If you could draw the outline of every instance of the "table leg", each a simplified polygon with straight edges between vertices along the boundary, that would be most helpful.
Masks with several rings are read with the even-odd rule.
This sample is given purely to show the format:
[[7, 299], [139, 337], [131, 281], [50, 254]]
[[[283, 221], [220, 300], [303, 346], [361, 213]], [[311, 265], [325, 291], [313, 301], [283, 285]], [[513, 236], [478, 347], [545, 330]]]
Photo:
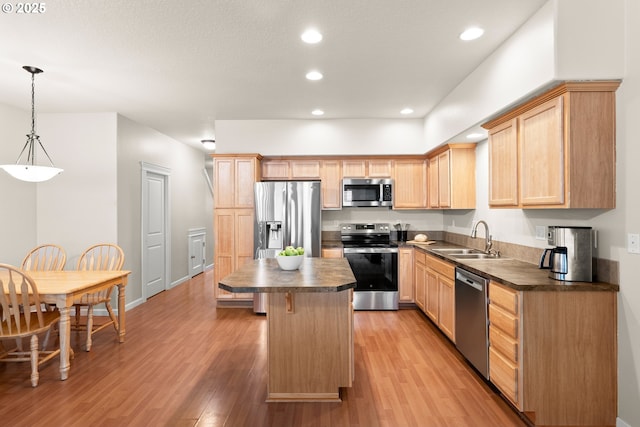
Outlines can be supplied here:
[[71, 331], [70, 324], [70, 307], [58, 307], [60, 312], [59, 329], [60, 351], [60, 374], [61, 380], [67, 380], [70, 367], [70, 335]]
[[118, 320], [119, 342], [122, 343], [125, 341], [125, 287], [126, 283], [116, 285], [118, 286]]

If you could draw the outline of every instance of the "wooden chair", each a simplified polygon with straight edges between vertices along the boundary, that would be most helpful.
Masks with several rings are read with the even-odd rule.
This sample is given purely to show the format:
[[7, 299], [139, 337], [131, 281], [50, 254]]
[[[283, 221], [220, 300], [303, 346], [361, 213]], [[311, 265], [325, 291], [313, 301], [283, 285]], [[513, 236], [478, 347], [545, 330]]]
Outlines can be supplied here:
[[[90, 351], [92, 343], [92, 335], [112, 324], [117, 334], [119, 333], [117, 320], [111, 305], [111, 296], [114, 286], [102, 291], [86, 294], [74, 301], [75, 315], [75, 321], [74, 330], [87, 330], [86, 351]], [[81, 255], [77, 264], [77, 270], [100, 270], [104, 271], [121, 270], [124, 263], [124, 252], [119, 246], [112, 244], [97, 244], [85, 250]], [[93, 315], [94, 307], [99, 304], [104, 304], [108, 313], [110, 320], [103, 324], [97, 325], [93, 325]], [[86, 324], [80, 324], [81, 309], [86, 306], [87, 314]]]
[[51, 244], [45, 244], [32, 249], [26, 256], [22, 262], [21, 269], [27, 271], [60, 271], [64, 269], [66, 261], [66, 252], [59, 246]]
[[[59, 311], [43, 311], [41, 305], [36, 285], [33, 279], [24, 272], [10, 265], [0, 264], [0, 340], [15, 340], [17, 347], [10, 350], [4, 350], [0, 352], [0, 362], [31, 362], [31, 383], [34, 388], [38, 385], [39, 377], [38, 366], [61, 353], [59, 348], [50, 352], [45, 349], [46, 343], [39, 351], [38, 344], [38, 334], [49, 334], [52, 328], [59, 320]], [[23, 351], [21, 347], [22, 338], [30, 338], [30, 351]]]

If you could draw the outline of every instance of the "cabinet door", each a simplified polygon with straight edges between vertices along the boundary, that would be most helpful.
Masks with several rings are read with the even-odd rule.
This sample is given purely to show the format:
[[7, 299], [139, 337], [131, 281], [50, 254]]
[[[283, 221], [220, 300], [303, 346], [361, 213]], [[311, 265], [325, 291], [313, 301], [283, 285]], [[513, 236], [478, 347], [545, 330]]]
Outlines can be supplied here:
[[342, 164], [343, 178], [366, 178], [366, 160], [353, 160], [343, 160]]
[[440, 208], [451, 207], [451, 186], [450, 175], [451, 171], [450, 164], [450, 151], [445, 151], [438, 156], [438, 203]]
[[443, 276], [439, 276], [439, 307], [438, 324], [443, 333], [448, 336], [451, 340], [455, 342], [455, 289], [453, 280]]
[[257, 159], [253, 158], [235, 158], [235, 207], [238, 208], [253, 208], [254, 204], [254, 185], [256, 181], [256, 177]]
[[337, 160], [323, 160], [321, 167], [322, 209], [340, 209], [341, 207], [342, 194], [341, 187], [341, 162]]
[[558, 97], [524, 113], [519, 117], [520, 137], [520, 160], [519, 164], [520, 176], [520, 190], [522, 206], [549, 205], [562, 205], [565, 200], [565, 172], [564, 168], [565, 152], [563, 133], [563, 97]]
[[390, 178], [392, 175], [392, 164], [391, 160], [368, 160], [368, 168], [367, 177], [376, 178]]
[[215, 260], [214, 277], [214, 285], [217, 298], [222, 299], [228, 299], [233, 298], [233, 293], [220, 289], [218, 286], [219, 281], [227, 275], [232, 273], [234, 269], [234, 249], [235, 229], [234, 225], [235, 221], [233, 209], [216, 209], [214, 212], [214, 242], [215, 252], [214, 256]]
[[426, 160], [415, 159], [417, 160], [395, 160], [393, 165], [394, 185], [394, 209], [423, 209], [427, 207], [427, 193], [426, 189], [427, 183], [427, 171]]
[[416, 262], [414, 271], [415, 297], [415, 303], [422, 311], [426, 313], [426, 267], [424, 263]]
[[321, 257], [324, 258], [343, 258], [343, 252], [341, 248], [324, 248], [322, 249], [321, 250]]
[[262, 179], [267, 180], [285, 180], [289, 179], [289, 174], [290, 166], [289, 161], [285, 160], [263, 160], [261, 165], [262, 173]]
[[291, 178], [295, 180], [298, 179], [321, 179], [321, 164], [319, 160], [290, 160]]
[[414, 274], [413, 259], [413, 248], [399, 248], [399, 255], [398, 279], [399, 283], [399, 302], [414, 302], [414, 284], [413, 278]]
[[[253, 249], [254, 241], [253, 231], [254, 229], [254, 213], [253, 209], [237, 209], [234, 214], [234, 236], [235, 246], [234, 255], [235, 259], [234, 266], [234, 270], [236, 270], [246, 263], [253, 261], [254, 257]], [[237, 299], [252, 299], [253, 293], [237, 293], [233, 295]]]
[[438, 208], [439, 206], [438, 180], [439, 174], [438, 159], [439, 158], [435, 157], [428, 160], [428, 193], [429, 207], [434, 208]]
[[498, 126], [490, 131], [488, 140], [489, 148], [489, 205], [493, 207], [504, 206], [518, 206], [518, 158], [517, 135], [517, 119], [513, 119]]
[[426, 307], [425, 312], [434, 322], [434, 323], [438, 324], [438, 318], [439, 312], [438, 308], [439, 304], [439, 281], [438, 274], [430, 268], [426, 268]]
[[235, 162], [233, 158], [214, 158], [214, 196], [215, 208], [233, 208], [235, 201]]

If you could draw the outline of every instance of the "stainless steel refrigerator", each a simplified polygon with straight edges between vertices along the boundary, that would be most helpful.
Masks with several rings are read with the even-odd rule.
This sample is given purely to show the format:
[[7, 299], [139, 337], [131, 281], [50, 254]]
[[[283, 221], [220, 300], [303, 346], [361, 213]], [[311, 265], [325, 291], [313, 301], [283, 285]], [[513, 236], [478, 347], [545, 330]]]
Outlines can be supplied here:
[[[320, 181], [267, 181], [255, 183], [254, 189], [255, 207], [254, 245], [254, 259], [274, 258], [278, 252], [287, 246], [301, 247], [305, 248], [305, 256], [312, 257], [319, 257], [321, 253], [321, 192]], [[266, 313], [266, 293], [255, 293], [253, 304], [255, 313]]]

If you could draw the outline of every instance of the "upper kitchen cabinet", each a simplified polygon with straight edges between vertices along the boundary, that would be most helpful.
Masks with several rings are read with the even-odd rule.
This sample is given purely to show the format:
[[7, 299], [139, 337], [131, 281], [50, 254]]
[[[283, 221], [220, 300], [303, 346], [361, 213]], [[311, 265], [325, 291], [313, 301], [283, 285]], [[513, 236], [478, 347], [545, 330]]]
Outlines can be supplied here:
[[558, 86], [499, 117], [483, 125], [489, 132], [489, 179], [490, 207], [548, 208], [615, 208], [615, 91], [619, 85], [619, 81], [602, 81], [598, 82], [566, 82]]
[[427, 206], [427, 161], [421, 157], [416, 159], [397, 159], [393, 160], [394, 198], [393, 209], [425, 209]]
[[260, 180], [259, 161], [261, 157], [256, 154], [241, 155], [236, 154], [232, 155], [213, 155], [214, 187], [214, 208], [253, 208], [254, 204], [254, 183]]
[[429, 180], [429, 207], [447, 209], [474, 209], [476, 203], [475, 180], [475, 144], [449, 144], [428, 154]]
[[266, 159], [262, 161], [261, 167], [263, 180], [318, 180], [321, 176], [321, 161], [317, 159]]
[[349, 159], [342, 161], [342, 173], [344, 178], [390, 178], [392, 174], [392, 161], [389, 159]]
[[341, 209], [342, 194], [341, 183], [342, 174], [341, 171], [342, 162], [339, 160], [322, 160], [321, 164], [320, 173], [322, 197], [322, 209]]

